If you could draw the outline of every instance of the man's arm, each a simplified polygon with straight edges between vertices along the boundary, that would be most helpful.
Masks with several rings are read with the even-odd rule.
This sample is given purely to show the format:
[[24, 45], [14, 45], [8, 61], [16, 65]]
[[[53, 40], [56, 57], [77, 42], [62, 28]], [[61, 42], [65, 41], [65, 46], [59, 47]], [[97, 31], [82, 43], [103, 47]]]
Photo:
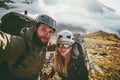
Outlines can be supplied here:
[[4, 60], [10, 63], [11, 64], [12, 64], [16, 61], [19, 56], [21, 56], [21, 55], [25, 49], [26, 45], [24, 38], [23, 38], [19, 36], [12, 36], [9, 34], [5, 33], [1, 31], [0, 32], [0, 61]]

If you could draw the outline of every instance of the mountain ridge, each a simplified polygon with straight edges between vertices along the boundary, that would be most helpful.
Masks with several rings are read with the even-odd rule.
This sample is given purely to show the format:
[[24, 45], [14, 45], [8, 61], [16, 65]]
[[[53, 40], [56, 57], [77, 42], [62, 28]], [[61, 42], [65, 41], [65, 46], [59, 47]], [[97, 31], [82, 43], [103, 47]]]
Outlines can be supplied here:
[[119, 68], [120, 64], [119, 60], [120, 58], [120, 39], [114, 34], [109, 33], [101, 31], [99, 31], [97, 32], [91, 33], [84, 36], [84, 37], [86, 48], [90, 55], [91, 61], [92, 59], [93, 69], [95, 71], [91, 72], [90, 73], [90, 78], [96, 80], [119, 80], [120, 78], [120, 66]]

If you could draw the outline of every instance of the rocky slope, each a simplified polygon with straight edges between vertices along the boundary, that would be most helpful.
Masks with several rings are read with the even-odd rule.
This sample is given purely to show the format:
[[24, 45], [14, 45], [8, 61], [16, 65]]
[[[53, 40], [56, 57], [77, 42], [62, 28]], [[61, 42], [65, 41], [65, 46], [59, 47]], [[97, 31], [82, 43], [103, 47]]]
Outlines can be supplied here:
[[107, 33], [105, 32], [100, 31], [98, 32], [92, 33], [84, 36], [84, 38], [87, 50], [89, 51], [92, 62], [92, 67], [93, 65], [92, 69], [93, 68], [90, 73], [91, 80], [119, 80], [120, 78], [120, 60], [119, 62], [120, 56], [120, 40], [116, 35]]

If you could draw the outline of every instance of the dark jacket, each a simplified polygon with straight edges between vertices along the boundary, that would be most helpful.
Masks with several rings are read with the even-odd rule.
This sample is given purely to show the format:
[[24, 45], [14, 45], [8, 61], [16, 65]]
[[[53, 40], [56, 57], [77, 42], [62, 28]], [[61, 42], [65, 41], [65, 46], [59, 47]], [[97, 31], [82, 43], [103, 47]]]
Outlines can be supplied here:
[[[44, 46], [41, 44], [42, 45], [37, 45], [33, 39], [33, 34], [34, 32], [32, 28], [28, 29], [29, 28], [24, 29], [20, 36], [12, 36], [8, 34], [1, 32], [0, 33], [0, 80], [37, 80], [39, 73], [41, 70], [45, 61], [45, 57], [47, 48], [46, 47], [48, 46]], [[7, 73], [4, 73], [5, 72]]]
[[83, 62], [78, 59], [73, 59], [71, 56], [71, 58], [68, 65], [68, 75], [66, 75], [62, 73], [58, 73], [59, 75], [62, 79], [63, 80], [88, 80], [88, 73], [87, 69], [84, 64]]

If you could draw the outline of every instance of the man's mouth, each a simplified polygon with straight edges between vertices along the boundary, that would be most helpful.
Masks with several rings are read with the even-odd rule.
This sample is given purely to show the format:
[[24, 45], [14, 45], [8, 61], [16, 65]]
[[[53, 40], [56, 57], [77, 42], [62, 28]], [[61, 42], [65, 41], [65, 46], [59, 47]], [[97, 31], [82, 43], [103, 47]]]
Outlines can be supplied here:
[[49, 39], [45, 37], [41, 37], [42, 42], [48, 42]]

